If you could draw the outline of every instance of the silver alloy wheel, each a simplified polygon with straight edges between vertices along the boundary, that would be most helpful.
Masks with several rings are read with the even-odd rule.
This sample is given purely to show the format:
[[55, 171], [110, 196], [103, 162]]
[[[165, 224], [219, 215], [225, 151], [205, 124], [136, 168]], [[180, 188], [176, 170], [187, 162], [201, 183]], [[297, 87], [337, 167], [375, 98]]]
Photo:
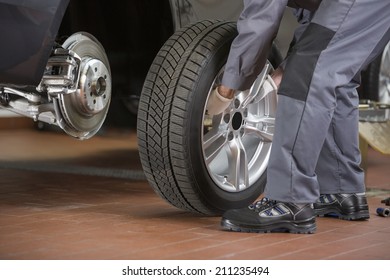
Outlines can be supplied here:
[[378, 101], [381, 103], [390, 104], [390, 41], [386, 46], [382, 54], [380, 67], [379, 70], [379, 84]]
[[[264, 95], [262, 91], [262, 86], [264, 82], [266, 75], [273, 70], [271, 65], [267, 64], [263, 71], [254, 83], [250, 90], [246, 91], [237, 92], [233, 101], [229, 108], [225, 110], [222, 114], [211, 117], [207, 115], [206, 109], [204, 109], [204, 126], [202, 138], [202, 145], [204, 161], [210, 175], [215, 184], [221, 189], [228, 192], [240, 192], [249, 188], [263, 175], [266, 170], [270, 153], [272, 140], [273, 136], [277, 101], [277, 94], [275, 93]], [[210, 90], [209, 95], [216, 86], [223, 70], [220, 71]]]

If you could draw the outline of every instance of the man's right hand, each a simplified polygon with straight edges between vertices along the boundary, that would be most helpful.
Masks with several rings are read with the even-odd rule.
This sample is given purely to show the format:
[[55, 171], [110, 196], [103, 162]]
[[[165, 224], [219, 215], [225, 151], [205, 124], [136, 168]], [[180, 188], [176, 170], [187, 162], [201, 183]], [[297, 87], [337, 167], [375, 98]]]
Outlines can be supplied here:
[[208, 102], [207, 107], [207, 113], [211, 116], [220, 114], [228, 108], [232, 101], [234, 97], [234, 90], [223, 86], [222, 85], [217, 87], [211, 92]]

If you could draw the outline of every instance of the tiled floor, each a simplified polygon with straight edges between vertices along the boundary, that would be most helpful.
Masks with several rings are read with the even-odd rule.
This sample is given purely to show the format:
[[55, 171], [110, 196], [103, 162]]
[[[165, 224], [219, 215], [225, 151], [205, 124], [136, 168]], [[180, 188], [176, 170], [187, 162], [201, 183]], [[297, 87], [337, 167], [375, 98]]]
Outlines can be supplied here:
[[376, 208], [383, 206], [381, 200], [390, 196], [390, 157], [369, 149], [367, 181], [371, 220], [361, 222], [351, 222], [328, 218], [317, 218], [317, 232], [311, 235], [281, 234], [255, 234], [226, 232], [219, 229], [219, 217], [205, 217], [181, 211], [169, 205], [157, 196], [144, 180], [138, 157], [135, 131], [129, 130], [106, 133], [85, 141], [78, 141], [58, 132], [42, 132], [31, 129], [12, 130], [2, 129], [0, 136], [0, 259], [118, 259], [242, 259], [359, 259], [390, 260], [390, 217], [384, 218], [375, 214]]

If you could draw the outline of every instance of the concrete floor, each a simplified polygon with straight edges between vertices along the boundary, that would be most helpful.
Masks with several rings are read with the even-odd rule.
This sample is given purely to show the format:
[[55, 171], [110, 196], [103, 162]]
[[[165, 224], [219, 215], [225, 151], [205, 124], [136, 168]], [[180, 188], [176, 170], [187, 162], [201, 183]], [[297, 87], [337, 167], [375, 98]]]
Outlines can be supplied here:
[[278, 260], [291, 259], [304, 260], [337, 259], [390, 260], [390, 219], [376, 215], [376, 208], [383, 206], [381, 200], [390, 196], [390, 158], [369, 148], [368, 159], [367, 185], [371, 217], [369, 221], [350, 222], [329, 218], [318, 218], [316, 234], [302, 235], [280, 233], [268, 234], [235, 233], [222, 231], [219, 226], [220, 217], [207, 217], [184, 212], [169, 205], [155, 194], [144, 178], [138, 156], [136, 137], [134, 130], [109, 131], [86, 141], [78, 141], [58, 132], [38, 131], [31, 128], [13, 129], [0, 129], [0, 259], [17, 260], [33, 259], [46, 260], [57, 259], [90, 260], [110, 259], [121, 260], [150, 259], [169, 260], [176, 259], [187, 260], [213, 259], [217, 260], [274, 259]]

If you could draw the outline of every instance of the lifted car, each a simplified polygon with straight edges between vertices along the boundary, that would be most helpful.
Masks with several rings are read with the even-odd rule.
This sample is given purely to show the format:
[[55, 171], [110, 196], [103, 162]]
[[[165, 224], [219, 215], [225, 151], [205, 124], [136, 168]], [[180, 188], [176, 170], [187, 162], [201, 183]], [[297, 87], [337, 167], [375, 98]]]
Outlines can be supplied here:
[[74, 33], [60, 43], [56, 40], [57, 33], [69, 1], [63, 0], [24, 1], [19, 0], [0, 0], [0, 31], [1, 37], [0, 52], [2, 56], [0, 63], [0, 107], [31, 118], [35, 120], [59, 126], [68, 134], [79, 139], [86, 139], [92, 137], [99, 130], [105, 119], [111, 99], [111, 72], [108, 58], [103, 47], [93, 35], [84, 32]]

